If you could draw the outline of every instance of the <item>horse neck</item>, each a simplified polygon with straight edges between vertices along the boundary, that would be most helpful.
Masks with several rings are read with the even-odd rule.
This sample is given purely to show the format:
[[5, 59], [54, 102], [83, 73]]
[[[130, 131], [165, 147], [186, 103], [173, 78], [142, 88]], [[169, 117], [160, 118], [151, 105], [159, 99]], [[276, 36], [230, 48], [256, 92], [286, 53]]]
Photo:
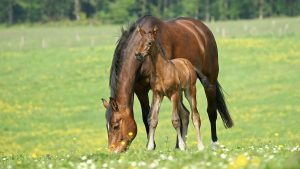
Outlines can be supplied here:
[[157, 43], [156, 42], [151, 55], [151, 59], [152, 67], [153, 67], [152, 72], [155, 72], [155, 74], [161, 74], [165, 71], [163, 71], [165, 68], [166, 64], [168, 64], [168, 60], [164, 57], [162, 52], [159, 47]]
[[128, 108], [132, 109], [133, 105], [134, 81], [135, 83], [136, 74], [139, 67], [139, 64], [131, 57], [130, 57], [126, 59], [123, 64], [117, 79], [117, 86], [115, 90], [116, 91], [111, 91], [111, 96], [115, 98], [119, 105], [124, 106]]

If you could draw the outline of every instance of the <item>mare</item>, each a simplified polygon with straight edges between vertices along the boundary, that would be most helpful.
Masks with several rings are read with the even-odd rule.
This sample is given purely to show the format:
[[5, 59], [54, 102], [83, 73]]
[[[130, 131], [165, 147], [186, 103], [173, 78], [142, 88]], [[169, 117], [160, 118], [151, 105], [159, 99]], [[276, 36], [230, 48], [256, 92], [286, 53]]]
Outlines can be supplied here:
[[[139, 24], [145, 32], [151, 32], [154, 26], [158, 27], [156, 34], [162, 48], [162, 51], [168, 60], [183, 57], [191, 62], [197, 74], [197, 76], [204, 88], [207, 100], [207, 112], [210, 120], [211, 132], [212, 146], [216, 148], [218, 139], [216, 129], [217, 109], [222, 119], [226, 129], [233, 126], [233, 122], [228, 111], [221, 87], [217, 79], [219, 71], [218, 58], [218, 52], [215, 39], [208, 27], [198, 20], [191, 18], [180, 18], [164, 21], [152, 16], [145, 16], [138, 19], [135, 23], [131, 24], [127, 30], [123, 30], [115, 50], [110, 71], [110, 79], [109, 83], [110, 91], [110, 98], [109, 102], [103, 99], [102, 100], [106, 110], [106, 123], [108, 138], [108, 146], [110, 151], [117, 152], [121, 152], [126, 151], [131, 143], [134, 139], [137, 133], [137, 126], [134, 117], [133, 107], [134, 99], [134, 93], [136, 94], [141, 106], [143, 120], [148, 138], [149, 136], [149, 129], [148, 118], [150, 110], [148, 93], [150, 88], [151, 63], [147, 61], [141, 62], [136, 59], [135, 53], [142, 38], [137, 30]], [[176, 143], [176, 147], [180, 146]]]
[[203, 150], [204, 148], [201, 138], [200, 131], [200, 127], [201, 123], [199, 114], [197, 109], [196, 92], [196, 85], [197, 75], [191, 63], [187, 59], [179, 58], [168, 60], [165, 57], [159, 42], [156, 37], [156, 33], [158, 29], [156, 25], [151, 32], [146, 33], [142, 28], [138, 27], [138, 31], [142, 37], [140, 44], [135, 54], [136, 58], [140, 61], [144, 61], [146, 56], [150, 56], [151, 67], [150, 84], [153, 94], [150, 114], [148, 118], [149, 130], [148, 147], [147, 145], [148, 150], [152, 150], [155, 148], [154, 141], [154, 136], [158, 121], [158, 115], [161, 103], [165, 95], [172, 101], [173, 112], [172, 110], [172, 123], [177, 133], [177, 138], [179, 147], [182, 151], [186, 149], [186, 140], [188, 124], [189, 112], [184, 107], [182, 103], [182, 93], [184, 92], [185, 96], [189, 103], [192, 111], [192, 120], [197, 133], [198, 146], [198, 150]]

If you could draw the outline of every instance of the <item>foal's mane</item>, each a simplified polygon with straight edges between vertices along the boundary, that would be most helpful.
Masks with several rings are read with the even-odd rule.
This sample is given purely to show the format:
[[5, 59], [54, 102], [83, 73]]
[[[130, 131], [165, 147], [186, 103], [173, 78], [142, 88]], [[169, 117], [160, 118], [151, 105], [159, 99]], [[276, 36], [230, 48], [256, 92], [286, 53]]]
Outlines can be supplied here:
[[137, 26], [144, 18], [148, 17], [148, 15], [147, 15], [140, 18], [135, 22], [128, 25], [127, 28], [128, 29], [121, 28], [121, 35], [117, 42], [117, 45], [115, 50], [110, 72], [110, 78], [109, 85], [111, 89], [111, 97], [115, 98], [115, 93], [117, 88], [120, 71], [123, 64], [124, 58], [123, 52], [126, 47], [128, 46], [128, 42], [131, 36], [135, 30]]

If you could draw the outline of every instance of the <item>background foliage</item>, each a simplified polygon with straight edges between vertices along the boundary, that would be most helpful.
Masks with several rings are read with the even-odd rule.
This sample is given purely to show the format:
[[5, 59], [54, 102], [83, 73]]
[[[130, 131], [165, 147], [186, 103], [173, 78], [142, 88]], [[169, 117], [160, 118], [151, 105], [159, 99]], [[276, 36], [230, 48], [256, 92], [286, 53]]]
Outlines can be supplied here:
[[43, 22], [65, 20], [82, 20], [91, 19], [106, 23], [124, 23], [146, 14], [153, 14], [159, 17], [165, 18], [169, 18], [181, 16], [187, 16], [197, 18], [203, 20], [217, 20], [240, 19], [261, 18], [275, 16], [296, 16], [300, 14], [300, 0], [1, 0], [0, 7], [0, 23], [6, 23], [10, 24], [28, 22]]

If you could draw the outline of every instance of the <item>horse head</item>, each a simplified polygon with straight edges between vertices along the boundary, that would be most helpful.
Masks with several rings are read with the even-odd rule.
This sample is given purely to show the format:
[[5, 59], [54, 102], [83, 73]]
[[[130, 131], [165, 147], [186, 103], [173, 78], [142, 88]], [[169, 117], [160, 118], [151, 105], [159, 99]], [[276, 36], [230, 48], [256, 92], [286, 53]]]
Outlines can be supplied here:
[[126, 151], [135, 137], [137, 133], [137, 126], [132, 114], [128, 108], [128, 107], [123, 105], [119, 105], [115, 99], [111, 97], [109, 102], [104, 99], [102, 99], [103, 104], [106, 109], [106, 125], [108, 136], [108, 147], [111, 152], [119, 153], [122, 152]]
[[156, 41], [156, 36], [158, 28], [157, 26], [154, 26], [152, 30], [148, 32], [147, 32], [144, 30], [139, 26], [138, 26], [137, 30], [139, 33], [141, 37], [141, 39], [139, 45], [135, 53], [136, 59], [142, 62], [143, 60], [144, 62], [145, 57], [151, 54], [154, 44]]

